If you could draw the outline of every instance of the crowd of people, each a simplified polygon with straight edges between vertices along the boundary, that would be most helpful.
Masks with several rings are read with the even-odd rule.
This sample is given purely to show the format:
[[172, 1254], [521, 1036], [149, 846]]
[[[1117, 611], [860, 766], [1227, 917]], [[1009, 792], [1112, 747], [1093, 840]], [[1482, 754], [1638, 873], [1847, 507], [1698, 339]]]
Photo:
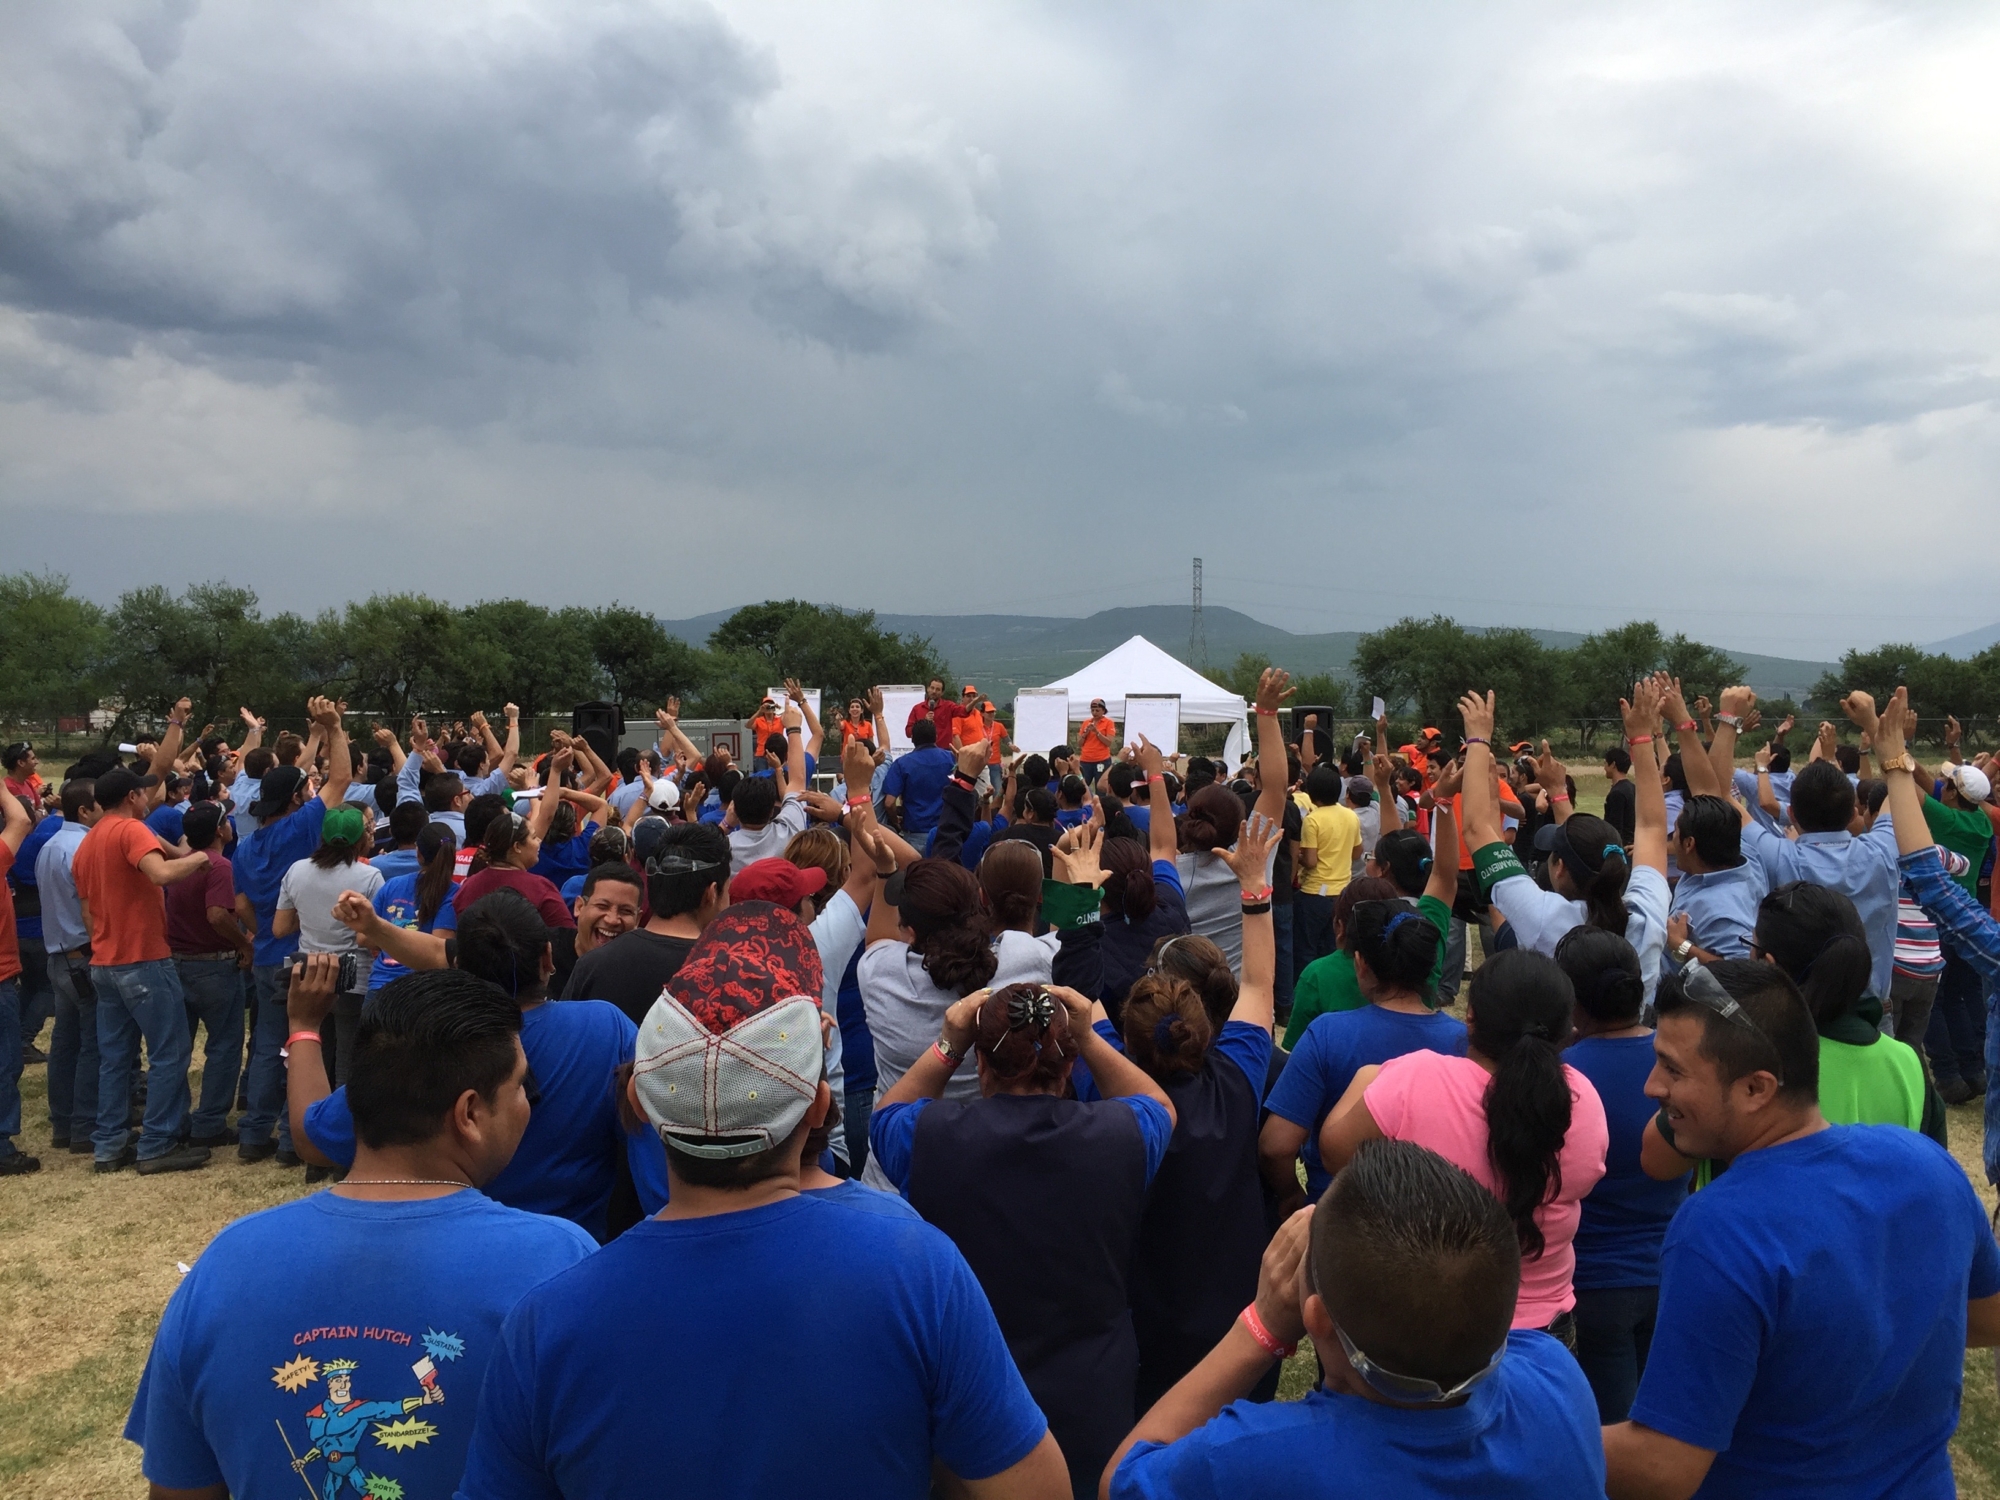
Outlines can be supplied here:
[[[1361, 1493], [1648, 1497], [1948, 1495], [1966, 1349], [2000, 1345], [2000, 1251], [1973, 1185], [1945, 1149], [1945, 1106], [1986, 1095], [1986, 1175], [2000, 1181], [1996, 805], [1987, 757], [1918, 764], [1908, 698], [1844, 700], [1858, 744], [1822, 724], [1798, 766], [1745, 687], [1690, 704], [1665, 674], [1633, 684], [1600, 817], [1547, 743], [1505, 742], [1493, 694], [1466, 693], [1455, 746], [1435, 727], [1392, 747], [1384, 722], [1342, 746], [1309, 714], [1287, 729], [1287, 674], [1258, 683], [1255, 751], [1238, 766], [1127, 742], [1097, 701], [1074, 743], [1023, 753], [977, 689], [932, 682], [893, 756], [878, 689], [823, 726], [798, 683], [761, 705], [745, 762], [692, 744], [669, 701], [647, 750], [557, 733], [530, 752], [516, 714], [352, 736], [344, 704], [313, 699], [307, 735], [190, 733], [186, 700], [135, 754], [93, 753], [46, 782], [32, 744], [7, 746], [0, 832], [0, 1177], [38, 1170], [19, 1146], [23, 1059], [47, 1066], [50, 1139], [106, 1175], [214, 1169], [216, 1153], [330, 1186], [228, 1225], [201, 1254], [166, 1307], [126, 1425], [156, 1496], [596, 1496], [667, 1487], [700, 1495], [1311, 1496]], [[1303, 1400], [1275, 1400], [1281, 1368], [1306, 1345], [1314, 1378]]]

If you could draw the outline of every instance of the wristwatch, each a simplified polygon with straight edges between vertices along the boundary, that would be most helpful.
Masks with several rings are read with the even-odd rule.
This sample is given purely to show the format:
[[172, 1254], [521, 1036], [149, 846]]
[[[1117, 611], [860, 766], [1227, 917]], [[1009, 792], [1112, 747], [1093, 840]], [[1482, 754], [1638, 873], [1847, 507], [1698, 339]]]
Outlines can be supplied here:
[[1895, 759], [1882, 759], [1878, 757], [1881, 771], [1885, 774], [1891, 771], [1916, 772], [1918, 762], [1906, 751]]
[[1741, 716], [1728, 713], [1716, 713], [1715, 718], [1716, 722], [1740, 731], [1743, 722]]
[[1693, 952], [1694, 946], [1690, 939], [1683, 939], [1673, 950], [1673, 956], [1677, 962], [1684, 964], [1688, 962]]

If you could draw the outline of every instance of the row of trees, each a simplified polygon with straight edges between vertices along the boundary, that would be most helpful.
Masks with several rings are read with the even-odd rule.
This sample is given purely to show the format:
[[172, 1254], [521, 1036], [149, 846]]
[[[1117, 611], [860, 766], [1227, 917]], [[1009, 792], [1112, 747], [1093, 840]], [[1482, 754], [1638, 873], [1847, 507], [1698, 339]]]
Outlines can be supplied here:
[[824, 690], [830, 702], [877, 682], [923, 681], [945, 669], [931, 643], [880, 630], [871, 612], [842, 611], [788, 599], [740, 609], [700, 645], [671, 636], [650, 613], [622, 605], [554, 609], [510, 598], [458, 607], [420, 594], [379, 595], [310, 617], [290, 612], [265, 615], [254, 591], [220, 582], [192, 586], [177, 597], [158, 585], [127, 591], [109, 610], [76, 595], [60, 574], [0, 574], [0, 723], [50, 723], [113, 705], [120, 729], [153, 721], [182, 694], [194, 700], [197, 721], [231, 721], [239, 704], [288, 720], [312, 693], [344, 698], [354, 711], [394, 721], [418, 712], [453, 716], [514, 701], [526, 715], [565, 714], [575, 703], [602, 699], [645, 710], [676, 694], [690, 716], [747, 717], [766, 689], [789, 675]]

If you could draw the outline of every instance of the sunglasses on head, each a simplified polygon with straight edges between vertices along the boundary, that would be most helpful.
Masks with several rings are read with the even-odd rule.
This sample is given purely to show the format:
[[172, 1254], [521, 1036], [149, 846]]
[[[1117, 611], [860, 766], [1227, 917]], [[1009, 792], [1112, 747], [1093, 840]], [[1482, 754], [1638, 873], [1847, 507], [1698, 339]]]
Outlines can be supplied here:
[[[1506, 1349], [1505, 1340], [1498, 1346], [1485, 1366], [1447, 1389], [1432, 1379], [1401, 1375], [1386, 1369], [1369, 1358], [1356, 1344], [1329, 1311], [1329, 1319], [1351, 1367], [1370, 1388], [1391, 1401], [1407, 1404], [1440, 1405], [1458, 1400], [1498, 1370]], [[1305, 1259], [1308, 1289], [1316, 1296], [1321, 1296], [1312, 1257], [1309, 1252]]]
[[1683, 971], [1682, 991], [1687, 999], [1760, 1036], [1765, 1033], [1704, 965], [1694, 964]]

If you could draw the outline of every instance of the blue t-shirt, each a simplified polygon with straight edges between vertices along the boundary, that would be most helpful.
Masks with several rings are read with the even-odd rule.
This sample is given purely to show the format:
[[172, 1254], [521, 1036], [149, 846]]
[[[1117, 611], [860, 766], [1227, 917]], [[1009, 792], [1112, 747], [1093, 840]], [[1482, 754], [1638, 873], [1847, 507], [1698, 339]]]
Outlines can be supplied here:
[[1075, 808], [1059, 807], [1056, 813], [1054, 822], [1058, 829], [1066, 831], [1087, 822], [1090, 814], [1088, 808]]
[[1467, 1032], [1463, 1023], [1443, 1012], [1409, 1015], [1370, 1003], [1354, 1010], [1320, 1014], [1309, 1024], [1264, 1104], [1269, 1112], [1307, 1129], [1300, 1155], [1307, 1168], [1307, 1197], [1316, 1202], [1332, 1181], [1320, 1158], [1319, 1134], [1326, 1117], [1343, 1096], [1358, 1069], [1423, 1049], [1452, 1056], [1465, 1056]]
[[[32, 828], [17, 852], [7, 878], [17, 889], [37, 890], [36, 863], [42, 850], [65, 824], [61, 813], [54, 813], [40, 819]], [[41, 940], [44, 935], [41, 916], [38, 911], [32, 916], [16, 915], [16, 931], [19, 938]]]
[[1591, 1081], [1604, 1105], [1609, 1135], [1605, 1174], [1582, 1201], [1580, 1223], [1574, 1236], [1575, 1264], [1573, 1283], [1578, 1288], [1644, 1287], [1659, 1283], [1659, 1252], [1669, 1223], [1688, 1195], [1691, 1173], [1669, 1182], [1655, 1181], [1642, 1170], [1640, 1156], [1644, 1126], [1658, 1114], [1658, 1103], [1645, 1096], [1644, 1085], [1655, 1063], [1652, 1034], [1625, 1038], [1586, 1038], [1565, 1049], [1562, 1059]]
[[1237, 1401], [1172, 1445], [1136, 1442], [1116, 1471], [1109, 1491], [1114, 1500], [1207, 1500], [1343, 1500], [1357, 1496], [1393, 1496], [1400, 1500], [1518, 1497], [1524, 1500], [1602, 1500], [1605, 1484], [1604, 1452], [1595, 1400], [1575, 1358], [1556, 1339], [1539, 1331], [1514, 1331], [1497, 1370], [1473, 1389], [1463, 1405], [1439, 1409], [1398, 1408], [1319, 1388], [1298, 1402]]
[[[592, 1255], [596, 1245], [573, 1224], [503, 1207], [477, 1192], [411, 1202], [367, 1202], [322, 1192], [236, 1220], [218, 1234], [174, 1292], [161, 1321], [123, 1435], [142, 1447], [144, 1476], [164, 1488], [190, 1491], [223, 1484], [236, 1497], [319, 1495], [357, 1500], [364, 1492], [441, 1497], [459, 1480], [474, 1423], [479, 1391], [505, 1316], [528, 1289]], [[306, 1458], [303, 1477], [288, 1477], [293, 1458]], [[343, 1400], [330, 1399], [335, 1381], [344, 1383]]]
[[[1248, 1079], [1255, 1095], [1261, 1097], [1268, 1074], [1273, 1041], [1269, 1031], [1250, 1023], [1230, 1020], [1225, 1022], [1211, 1050], [1213, 1054], [1229, 1059]], [[1089, 1068], [1080, 1060], [1072, 1066], [1071, 1079], [1075, 1096], [1086, 1103], [1102, 1099]], [[1118, 1051], [1124, 1053], [1126, 1049], [1123, 1038], [1108, 1019], [1095, 1022], [1093, 1029]]]
[[[540, 1094], [518, 1148], [508, 1166], [485, 1186], [486, 1195], [507, 1206], [571, 1220], [602, 1240], [619, 1154], [624, 1154], [645, 1212], [657, 1212], [667, 1201], [664, 1149], [653, 1130], [627, 1135], [616, 1111], [614, 1071], [633, 1058], [638, 1028], [608, 1001], [546, 1002], [523, 1012], [522, 1046]], [[346, 1168], [356, 1152], [354, 1128], [344, 1086], [306, 1109], [306, 1133], [319, 1152]]]
[[956, 767], [956, 758], [949, 751], [933, 746], [913, 750], [891, 761], [882, 789], [884, 795], [900, 797], [904, 804], [904, 826], [906, 833], [928, 833], [936, 827], [942, 810], [942, 789]]
[[[444, 901], [429, 923], [420, 922], [417, 889], [421, 877], [419, 873], [398, 875], [386, 881], [377, 891], [373, 901], [374, 910], [385, 922], [401, 928], [429, 933], [435, 930], [451, 907], [451, 892], [447, 891]], [[377, 954], [371, 967], [367, 988], [372, 992], [413, 971], [383, 951]]]
[[921, 1215], [901, 1196], [868, 1186], [857, 1180], [847, 1180], [835, 1187], [804, 1190], [807, 1196], [843, 1204], [859, 1211], [921, 1222]]
[[856, 948], [843, 974], [837, 996], [837, 1017], [841, 1032], [844, 1085], [848, 1093], [865, 1088], [872, 1093], [878, 1080], [872, 1034], [869, 1030], [858, 984], [858, 964], [865, 944]]
[[[907, 1196], [914, 1143], [919, 1118], [924, 1108], [935, 1101], [929, 1098], [877, 1106], [870, 1117], [870, 1153], [888, 1179]], [[1164, 1106], [1147, 1096], [1123, 1096], [1095, 1101], [1090, 1107], [1128, 1106], [1135, 1113], [1145, 1150], [1145, 1180], [1149, 1185], [1157, 1173], [1171, 1140], [1174, 1121]]]
[[586, 821], [577, 834], [566, 840], [546, 840], [542, 843], [537, 861], [529, 872], [543, 877], [559, 888], [571, 878], [586, 875], [590, 867], [589, 846], [599, 827], [595, 821]]
[[168, 844], [178, 844], [184, 835], [184, 821], [187, 808], [186, 803], [168, 803], [154, 809], [145, 820], [146, 826]]
[[[804, 766], [807, 783], [817, 774], [818, 761], [811, 751], [804, 753]], [[775, 777], [775, 770], [765, 761], [758, 769], [749, 774], [761, 777]]]
[[1739, 1155], [1725, 1174], [1687, 1200], [1670, 1226], [1663, 1246], [1658, 1319], [1631, 1418], [1678, 1440], [1718, 1452], [1700, 1495], [1841, 1500], [1845, 1497], [1949, 1497], [1956, 1493], [1948, 1445], [1957, 1424], [1964, 1372], [1967, 1301], [2000, 1293], [2000, 1250], [1964, 1170], [1935, 1142], [1898, 1126], [1833, 1126], [1797, 1140]]
[[293, 863], [310, 855], [318, 847], [327, 806], [317, 795], [300, 808], [240, 839], [232, 863], [235, 891], [248, 897], [256, 915], [257, 929], [253, 947], [253, 964], [266, 967], [284, 963], [298, 947], [298, 933], [278, 938], [271, 930], [283, 877]]
[[415, 847], [386, 849], [370, 856], [368, 863], [389, 879], [417, 872], [422, 866]]
[[[983, 1291], [953, 1244], [928, 1224], [802, 1194], [736, 1213], [688, 1220], [649, 1220], [523, 1298], [505, 1325], [483, 1389], [474, 1440], [458, 1495], [468, 1500], [533, 1500], [664, 1492], [695, 1496], [847, 1495], [878, 1500], [925, 1500], [934, 1458], [964, 1479], [987, 1479], [1019, 1462], [1038, 1445], [1048, 1426], [1015, 1367]], [[811, 1393], [780, 1405], [747, 1398], [742, 1375], [754, 1366], [759, 1391]]]
[[581, 897], [588, 872], [570, 876], [560, 885], [560, 894], [565, 902], [573, 905], [576, 900]]

